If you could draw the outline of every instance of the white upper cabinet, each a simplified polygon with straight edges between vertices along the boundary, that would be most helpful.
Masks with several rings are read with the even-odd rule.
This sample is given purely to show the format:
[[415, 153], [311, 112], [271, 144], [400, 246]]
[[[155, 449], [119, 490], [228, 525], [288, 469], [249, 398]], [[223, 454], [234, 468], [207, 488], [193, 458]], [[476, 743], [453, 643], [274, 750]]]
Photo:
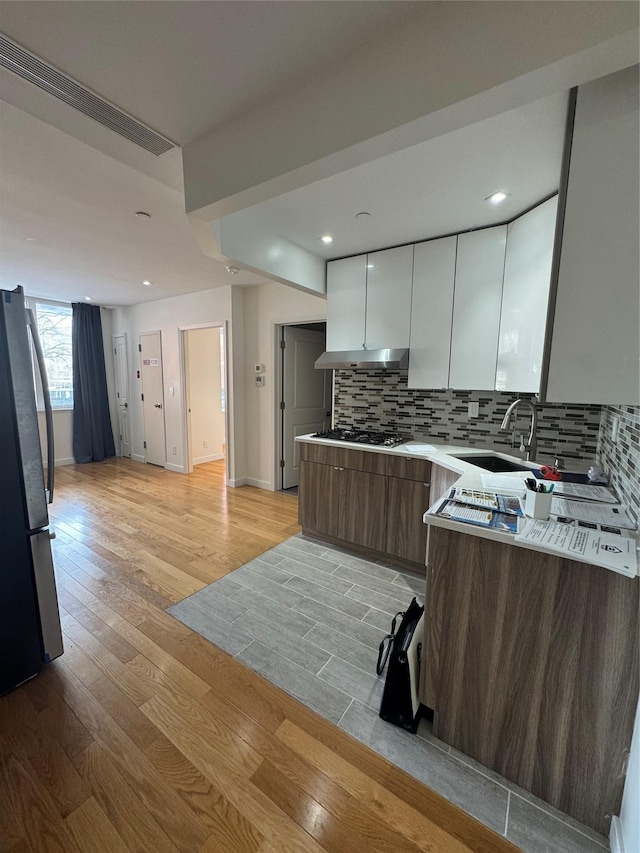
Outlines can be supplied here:
[[365, 334], [366, 348], [372, 350], [384, 348], [407, 348], [409, 344], [413, 258], [414, 246], [410, 245], [367, 254], [366, 267], [366, 313]]
[[452, 318], [457, 237], [453, 236], [417, 244], [415, 248], [408, 379], [408, 387], [418, 389], [448, 388]]
[[548, 379], [545, 398], [549, 401], [608, 404], [638, 404], [640, 400], [639, 352], [640, 348], [639, 225], [639, 160], [638, 117], [639, 105], [638, 67], [636, 66], [579, 87], [577, 98], [552, 334]]
[[537, 393], [540, 389], [541, 373], [557, 209], [557, 197], [553, 197], [510, 223], [508, 229], [495, 388], [500, 391]]
[[365, 341], [365, 317], [366, 295], [367, 255], [361, 255], [353, 257], [327, 263], [327, 319], [326, 346], [328, 351], [361, 350]]
[[507, 230], [507, 226], [498, 226], [458, 235], [449, 380], [449, 387], [454, 389], [493, 390], [495, 386], [496, 369]]

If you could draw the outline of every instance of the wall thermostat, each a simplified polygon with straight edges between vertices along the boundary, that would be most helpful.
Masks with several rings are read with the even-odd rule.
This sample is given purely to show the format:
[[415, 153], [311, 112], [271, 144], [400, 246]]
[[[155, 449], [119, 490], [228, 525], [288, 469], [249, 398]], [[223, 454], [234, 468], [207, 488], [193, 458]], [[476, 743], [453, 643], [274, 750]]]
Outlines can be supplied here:
[[254, 370], [256, 374], [263, 374], [265, 370], [265, 368], [263, 364], [255, 364], [254, 366]]
[[255, 382], [256, 386], [264, 386], [265, 384], [265, 376], [263, 375], [256, 375], [255, 378]]

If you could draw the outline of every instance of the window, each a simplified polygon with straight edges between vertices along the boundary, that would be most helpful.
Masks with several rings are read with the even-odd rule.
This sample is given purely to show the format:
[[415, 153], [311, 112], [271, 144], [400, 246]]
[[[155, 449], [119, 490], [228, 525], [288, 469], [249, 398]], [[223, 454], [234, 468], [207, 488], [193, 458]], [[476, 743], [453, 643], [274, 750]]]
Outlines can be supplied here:
[[[72, 334], [72, 310], [70, 306], [31, 301], [44, 357], [48, 380], [52, 408], [73, 408]], [[36, 392], [39, 408], [43, 404], [42, 391], [39, 376], [36, 370]]]

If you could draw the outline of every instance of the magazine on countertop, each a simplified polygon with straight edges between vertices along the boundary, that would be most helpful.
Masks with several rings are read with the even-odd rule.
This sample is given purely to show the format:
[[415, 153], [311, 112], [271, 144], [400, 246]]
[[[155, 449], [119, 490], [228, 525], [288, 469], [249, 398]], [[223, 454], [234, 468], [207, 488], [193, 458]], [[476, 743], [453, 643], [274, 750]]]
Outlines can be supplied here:
[[524, 514], [521, 498], [517, 495], [505, 495], [492, 491], [456, 487], [452, 487], [448, 496], [449, 500], [474, 507], [520, 516]]
[[468, 523], [478, 526], [513, 533], [517, 533], [519, 516], [515, 514], [477, 507], [446, 498], [433, 509], [433, 514], [456, 521]]

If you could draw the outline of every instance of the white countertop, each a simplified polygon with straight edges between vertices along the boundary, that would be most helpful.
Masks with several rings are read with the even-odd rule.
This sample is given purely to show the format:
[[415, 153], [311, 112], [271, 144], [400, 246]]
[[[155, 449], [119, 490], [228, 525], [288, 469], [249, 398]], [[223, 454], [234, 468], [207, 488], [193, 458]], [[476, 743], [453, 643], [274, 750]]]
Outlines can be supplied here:
[[[296, 437], [296, 441], [355, 449], [365, 452], [382, 453], [388, 455], [425, 459], [461, 475], [460, 485], [471, 488], [483, 488], [481, 478], [482, 470], [463, 459], [456, 458], [457, 454], [485, 456], [490, 452], [512, 462], [523, 464], [522, 472], [536, 468], [543, 464], [549, 464], [549, 460], [540, 463], [525, 462], [519, 457], [507, 454], [501, 448], [487, 444], [481, 447], [464, 445], [445, 444], [428, 439], [414, 440], [392, 447], [366, 445], [355, 442], [316, 438], [310, 434]], [[519, 477], [521, 473], [506, 473], [499, 476]]]
[[[411, 441], [392, 447], [366, 445], [353, 442], [316, 438], [311, 434], [296, 437], [296, 441], [359, 450], [364, 452], [381, 453], [389, 455], [425, 459], [461, 475], [455, 486], [473, 489], [484, 489], [482, 482], [482, 473], [490, 473], [462, 459], [457, 458], [457, 454], [484, 456], [490, 453], [516, 463], [523, 462], [522, 472], [526, 475], [526, 471], [544, 464], [549, 464], [549, 460], [538, 462], [525, 462], [521, 458], [504, 453], [502, 449], [491, 445], [481, 447], [464, 445], [443, 444], [427, 439]], [[513, 534], [493, 529], [487, 529], [470, 524], [443, 518], [426, 512], [422, 518], [425, 524], [443, 528], [464, 534], [492, 540], [518, 547], [558, 556], [558, 552], [540, 546], [515, 541]], [[504, 472], [500, 476], [516, 478], [524, 476], [519, 472]], [[431, 507], [440, 502], [442, 495], [436, 495]], [[587, 560], [580, 560], [576, 557], [576, 561], [592, 564]]]

